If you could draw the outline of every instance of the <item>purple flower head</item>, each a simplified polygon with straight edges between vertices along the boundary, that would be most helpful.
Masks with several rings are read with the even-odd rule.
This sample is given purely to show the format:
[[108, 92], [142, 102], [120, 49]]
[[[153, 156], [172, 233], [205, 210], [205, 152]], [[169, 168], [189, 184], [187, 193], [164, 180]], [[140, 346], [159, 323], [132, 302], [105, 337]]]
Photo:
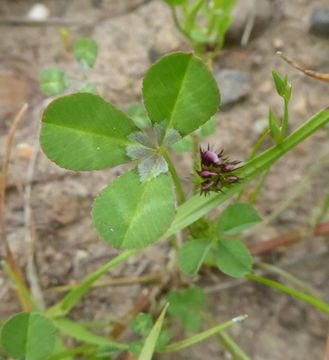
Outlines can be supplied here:
[[215, 182], [214, 181], [206, 180], [208, 181], [204, 181], [201, 185], [202, 191], [209, 190], [209, 188], [215, 184]]
[[216, 176], [217, 174], [218, 173], [206, 170], [203, 170], [197, 173], [201, 176], [199, 177], [205, 178], [209, 178], [213, 176]]
[[209, 150], [209, 145], [207, 150], [200, 149], [200, 171], [196, 170], [197, 173], [202, 180], [201, 183], [201, 194], [203, 193], [207, 194], [211, 191], [217, 192], [221, 191], [222, 187], [231, 185], [232, 184], [240, 182], [242, 179], [232, 172], [241, 167], [237, 166], [240, 162], [236, 160], [232, 161], [227, 157], [223, 156], [223, 149], [219, 153]]
[[211, 166], [211, 165], [215, 166], [219, 166], [222, 164], [223, 160], [221, 156], [221, 153], [217, 154], [209, 149], [205, 151], [203, 151], [200, 149], [202, 164], [207, 166]]
[[242, 179], [236, 176], [229, 176], [226, 178], [227, 182], [231, 184], [232, 183], [236, 183], [241, 181], [239, 180], [243, 180]]
[[222, 171], [225, 172], [230, 172], [237, 169], [239, 167], [235, 166], [240, 162], [238, 161], [235, 161], [231, 162], [223, 163], [221, 166]]

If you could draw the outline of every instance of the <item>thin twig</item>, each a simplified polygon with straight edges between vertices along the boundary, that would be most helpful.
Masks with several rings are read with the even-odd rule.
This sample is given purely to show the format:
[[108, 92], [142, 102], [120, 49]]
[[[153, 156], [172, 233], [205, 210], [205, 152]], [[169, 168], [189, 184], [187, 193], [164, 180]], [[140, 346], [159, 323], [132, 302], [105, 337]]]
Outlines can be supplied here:
[[61, 26], [78, 25], [82, 25], [81, 21], [78, 21], [70, 19], [54, 18], [50, 19], [40, 20], [31, 19], [24, 17], [9, 17], [3, 18], [4, 17], [0, 18], [0, 26], [2, 25], [29, 26]]
[[[0, 222], [2, 238], [6, 253], [6, 260], [12, 270], [23, 286], [27, 287], [25, 283], [24, 278], [20, 269], [13, 255], [7, 240], [7, 236], [5, 218], [4, 213], [5, 203], [6, 189], [6, 185], [8, 170], [10, 154], [14, 135], [18, 125], [27, 109], [29, 104], [24, 104], [21, 109], [16, 116], [13, 122], [9, 132], [7, 145], [5, 155], [3, 162], [1, 177], [0, 198]], [[17, 291], [23, 310], [26, 311], [31, 311], [31, 307], [24, 297], [24, 296], [18, 289]]]
[[241, 39], [241, 46], [245, 47], [248, 43], [250, 38], [250, 36], [254, 27], [255, 20], [255, 16], [253, 12], [251, 15], [250, 13]]
[[[155, 273], [157, 274], [153, 274], [139, 277], [124, 277], [115, 279], [111, 278], [104, 278], [100, 280], [99, 280], [92, 285], [92, 288], [111, 286], [125, 286], [134, 284], [147, 283], [157, 282], [160, 281], [164, 274], [160, 273]], [[66, 292], [71, 290], [75, 288], [77, 284], [72, 284], [68, 285], [64, 285], [52, 287], [51, 290], [53, 290], [57, 292]]]
[[[32, 211], [31, 202], [32, 181], [35, 167], [40, 147], [39, 146], [39, 140], [38, 135], [34, 143], [32, 156], [31, 156], [29, 164], [26, 179], [27, 177], [27, 183], [25, 187], [24, 196], [25, 205], [24, 206], [25, 234], [25, 241], [27, 245], [28, 250], [27, 259], [27, 277], [30, 285], [30, 289], [31, 293], [38, 303], [41, 308], [45, 310], [45, 303], [39, 282], [35, 265], [34, 260], [35, 244], [37, 235], [36, 234], [36, 230], [35, 223]], [[36, 133], [39, 134], [39, 129], [40, 127], [39, 124]]]
[[[302, 240], [304, 236], [303, 231], [293, 231], [288, 233], [277, 236], [271, 239], [264, 242], [250, 244], [246, 244], [248, 249], [252, 255], [262, 255], [266, 253], [270, 252], [280, 247], [292, 245]], [[329, 223], [320, 223], [322, 224], [317, 224], [312, 235], [317, 236], [329, 236]]]
[[285, 61], [296, 69], [300, 71], [313, 78], [320, 80], [320, 81], [329, 82], [329, 74], [325, 74], [316, 72], [311, 70], [308, 70], [304, 68], [286, 56], [281, 52], [280, 51], [276, 53]]
[[326, 344], [326, 348], [324, 356], [324, 359], [322, 360], [329, 360], [329, 332], [328, 330], [328, 335]]
[[296, 200], [301, 196], [305, 194], [306, 190], [311, 186], [312, 180], [322, 170], [324, 165], [328, 163], [329, 157], [329, 152], [327, 151], [322, 154], [320, 154], [316, 161], [312, 165], [303, 177], [299, 182], [293, 189], [288, 197], [281, 202], [271, 214], [262, 221], [262, 225], [267, 224], [271, 222], [275, 219], [285, 210]]

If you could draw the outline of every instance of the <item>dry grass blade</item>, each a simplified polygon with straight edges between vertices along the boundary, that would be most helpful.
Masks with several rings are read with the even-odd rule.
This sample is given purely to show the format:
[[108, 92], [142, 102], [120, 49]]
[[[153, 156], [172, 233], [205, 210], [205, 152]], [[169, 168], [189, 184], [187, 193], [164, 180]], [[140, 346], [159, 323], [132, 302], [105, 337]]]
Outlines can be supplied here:
[[326, 352], [325, 352], [323, 360], [329, 360], [329, 332], [328, 335], [326, 347]]
[[324, 358], [324, 360], [329, 360], [329, 331], [328, 334], [326, 345], [326, 348]]
[[308, 70], [297, 64], [297, 63], [290, 59], [281, 52], [277, 52], [278, 55], [285, 61], [296, 69], [303, 72], [304, 73], [309, 76], [324, 82], [329, 82], [329, 74], [324, 74], [320, 73], [310, 70]]
[[[37, 136], [34, 142], [33, 151], [30, 160], [27, 172], [27, 183], [24, 188], [24, 198], [25, 204], [24, 208], [25, 228], [25, 241], [28, 249], [27, 254], [27, 268], [26, 275], [30, 286], [30, 290], [32, 295], [37, 301], [39, 305], [42, 309], [45, 309], [45, 303], [39, 282], [37, 272], [34, 261], [34, 255], [36, 243], [37, 235], [36, 231], [34, 218], [32, 210], [31, 201], [32, 184], [33, 176], [36, 164], [39, 151], [39, 136]], [[39, 134], [40, 131], [38, 123], [36, 134]]]
[[[24, 104], [21, 109], [16, 116], [13, 122], [9, 132], [7, 145], [3, 163], [1, 176], [0, 195], [0, 222], [2, 238], [6, 253], [6, 260], [10, 267], [13, 272], [22, 284], [26, 286], [21, 270], [18, 266], [9, 246], [6, 235], [6, 225], [4, 217], [5, 200], [6, 190], [6, 185], [8, 170], [9, 161], [12, 144], [15, 132], [19, 123], [20, 122], [28, 107], [28, 105]], [[31, 307], [21, 292], [17, 290], [18, 294], [22, 307], [24, 311], [32, 311]]]

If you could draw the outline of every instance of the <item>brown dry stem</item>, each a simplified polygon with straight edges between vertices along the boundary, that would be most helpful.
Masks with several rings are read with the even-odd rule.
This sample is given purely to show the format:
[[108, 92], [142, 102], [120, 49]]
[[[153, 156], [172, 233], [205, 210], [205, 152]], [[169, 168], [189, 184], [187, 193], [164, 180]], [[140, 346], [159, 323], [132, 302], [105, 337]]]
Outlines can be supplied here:
[[[9, 132], [5, 155], [4, 157], [1, 176], [0, 193], [0, 222], [2, 238], [3, 243], [5, 248], [6, 256], [6, 260], [11, 269], [16, 276], [22, 284], [24, 286], [27, 288], [21, 271], [14, 257], [7, 240], [7, 236], [5, 218], [4, 213], [5, 207], [6, 185], [8, 170], [10, 154], [13, 140], [16, 129], [26, 111], [28, 107], [28, 104], [24, 104], [21, 109], [16, 116], [13, 122]], [[17, 289], [18, 296], [20, 300], [22, 307], [23, 311], [32, 311], [31, 307], [21, 292]]]
[[276, 53], [285, 61], [296, 69], [300, 71], [313, 78], [320, 80], [320, 81], [329, 82], [329, 74], [325, 74], [306, 69], [289, 58], [281, 52], [280, 51]]

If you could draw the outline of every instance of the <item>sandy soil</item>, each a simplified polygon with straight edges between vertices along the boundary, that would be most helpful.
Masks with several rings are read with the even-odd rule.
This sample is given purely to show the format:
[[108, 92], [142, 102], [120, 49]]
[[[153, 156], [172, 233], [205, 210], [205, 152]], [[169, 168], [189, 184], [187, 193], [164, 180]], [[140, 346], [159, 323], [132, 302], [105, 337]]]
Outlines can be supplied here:
[[[328, 105], [329, 85], [309, 78], [288, 66], [274, 52], [281, 50], [308, 68], [329, 73], [329, 54], [328, 39], [320, 38], [308, 33], [309, 17], [314, 0], [273, 1], [271, 18], [261, 32], [244, 47], [230, 43], [214, 64], [214, 72], [224, 68], [243, 70], [249, 74], [251, 90], [245, 100], [217, 112], [218, 130], [206, 142], [225, 149], [231, 158], [246, 161], [254, 144], [261, 134], [256, 130], [267, 116], [269, 105], [279, 115], [282, 111], [281, 100], [275, 93], [271, 75], [271, 69], [288, 74], [293, 87], [293, 93], [290, 108], [290, 130], [295, 129], [311, 116]], [[21, 150], [38, 149], [38, 134], [41, 115], [49, 100], [39, 89], [39, 78], [43, 69], [55, 67], [74, 73], [77, 67], [71, 55], [62, 51], [59, 25], [28, 26], [8, 24], [3, 19], [24, 17], [34, 1], [4, 0], [0, 4], [0, 96], [0, 164], [3, 159], [8, 130], [14, 115], [25, 101], [29, 103], [29, 109], [16, 134], [10, 163], [6, 209], [9, 242], [22, 268], [26, 268], [29, 247], [26, 238], [27, 229], [24, 224], [24, 203], [23, 188], [31, 157]], [[141, 101], [141, 82], [146, 71], [156, 57], [177, 50], [189, 51], [189, 46], [174, 27], [168, 6], [162, 0], [142, 0], [104, 1], [103, 6], [97, 7], [89, 0], [51, 0], [43, 2], [49, 7], [51, 18], [59, 18], [63, 20], [72, 40], [83, 37], [95, 38], [99, 46], [99, 57], [90, 78], [104, 98], [123, 110]], [[118, 252], [98, 237], [93, 227], [90, 213], [93, 201], [99, 192], [125, 170], [127, 166], [97, 172], [77, 173], [58, 168], [39, 151], [34, 171], [31, 204], [36, 226], [35, 263], [47, 307], [62, 297], [52, 287], [79, 281], [113, 257]], [[208, 291], [207, 305], [217, 323], [244, 313], [249, 315], [248, 321], [234, 327], [230, 333], [253, 360], [310, 360], [323, 358], [328, 328], [328, 317], [316, 309], [271, 289], [248, 282], [225, 289], [220, 286], [232, 280], [216, 272], [205, 272], [192, 281]], [[292, 195], [293, 191], [319, 157], [329, 150], [327, 133], [323, 128], [275, 164], [257, 201], [256, 208], [265, 219]], [[273, 220], [246, 234], [246, 242], [260, 242], [291, 231], [308, 228], [328, 191], [329, 168], [328, 160], [323, 162], [318, 172], [301, 192], [300, 196]], [[261, 260], [285, 265], [290, 272], [315, 288], [324, 301], [329, 302], [329, 278], [328, 239], [312, 236], [308, 231], [302, 243], [272, 252]], [[88, 321], [123, 317], [147, 290], [157, 285], [137, 285], [99, 288], [91, 291], [72, 312], [72, 318]], [[169, 245], [166, 241], [153, 246], [110, 271], [110, 277], [127, 277], [163, 271], [170, 255]], [[173, 355], [157, 355], [158, 359], [231, 359], [215, 337], [192, 348]], [[14, 287], [2, 268], [0, 268], [0, 317], [5, 318], [20, 310]], [[187, 174], [192, 171], [191, 162], [185, 154], [174, 154], [187, 191], [189, 187]], [[183, 337], [182, 332], [178, 331], [177, 338]], [[263, 148], [272, 145], [269, 140]], [[0, 255], [5, 258], [2, 247]]]

